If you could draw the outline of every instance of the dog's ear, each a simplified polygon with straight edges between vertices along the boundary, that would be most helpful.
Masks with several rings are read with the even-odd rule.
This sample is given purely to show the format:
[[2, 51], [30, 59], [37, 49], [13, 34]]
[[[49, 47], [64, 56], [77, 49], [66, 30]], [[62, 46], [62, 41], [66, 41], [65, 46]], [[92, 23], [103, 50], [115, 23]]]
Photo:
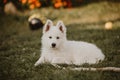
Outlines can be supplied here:
[[47, 20], [47, 21], [44, 26], [43, 29], [43, 33], [44, 33], [50, 30], [50, 27], [54, 25], [53, 24], [51, 20]]
[[63, 22], [62, 21], [58, 21], [57, 26], [62, 33], [66, 33], [66, 28]]

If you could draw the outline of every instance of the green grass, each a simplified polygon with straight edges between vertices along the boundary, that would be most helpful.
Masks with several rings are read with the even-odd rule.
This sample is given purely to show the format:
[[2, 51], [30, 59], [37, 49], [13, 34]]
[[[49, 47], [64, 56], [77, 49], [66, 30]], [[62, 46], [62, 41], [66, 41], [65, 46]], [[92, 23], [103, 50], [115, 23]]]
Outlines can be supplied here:
[[[4, 15], [0, 15], [0, 80], [119, 80], [120, 78], [120, 74], [119, 72], [115, 72], [107, 71], [106, 72], [100, 71], [90, 72], [92, 71], [72, 71], [68, 69], [60, 69], [56, 68], [49, 64], [39, 65], [41, 66], [35, 67], [34, 68], [34, 64], [37, 60], [39, 58], [40, 52], [41, 43], [42, 29], [40, 29], [36, 31], [31, 31], [29, 28], [27, 20], [28, 16], [23, 16]], [[104, 19], [97, 22], [90, 22], [86, 18], [86, 23], [84, 22], [79, 23], [75, 21], [79, 20], [79, 17], [74, 17], [76, 16], [73, 12], [79, 12], [79, 8], [75, 9], [71, 9], [71, 11], [62, 9], [63, 10], [55, 10], [54, 15], [58, 17], [54, 18], [53, 19], [53, 15], [49, 16], [51, 20], [52, 19], [55, 23], [59, 18], [63, 20], [67, 27], [67, 36], [69, 40], [80, 40], [85, 41], [96, 44], [99, 48], [101, 48], [106, 57], [104, 61], [98, 64], [92, 65], [85, 64], [80, 66], [89, 67], [100, 67], [111, 66], [120, 67], [120, 60], [119, 62], [120, 56], [120, 21], [115, 19], [119, 18], [119, 16], [117, 16], [119, 13], [113, 6], [113, 8], [104, 10], [104, 11], [111, 12], [110, 14], [118, 17], [114, 18], [109, 18], [108, 21], [113, 19], [114, 23], [113, 28], [112, 30], [105, 30], [104, 27], [105, 18], [104, 17], [107, 14], [99, 15], [103, 12], [99, 13], [97, 9], [93, 10], [93, 14], [96, 10], [97, 15], [103, 16], [103, 17]], [[87, 13], [82, 15], [85, 16], [92, 14], [90, 13], [86, 11], [91, 9], [91, 8], [96, 6], [103, 9], [103, 7], [100, 7], [95, 3], [82, 8], [80, 9], [82, 9], [81, 13], [85, 12]], [[71, 19], [71, 17], [76, 20], [71, 23], [72, 20], [68, 21], [65, 21], [70, 19]], [[99, 5], [105, 5], [108, 3], [104, 2], [103, 3], [99, 3]], [[54, 10], [50, 8], [48, 11], [51, 12]], [[41, 13], [42, 13], [46, 10], [42, 8]], [[66, 13], [65, 15], [61, 14], [58, 13], [62, 12]], [[62, 66], [69, 67], [68, 65], [60, 65]], [[43, 14], [48, 17], [49, 14]], [[67, 16], [66, 20], [64, 18], [64, 16]], [[112, 14], [112, 13], [116, 12], [117, 12], [116, 14]], [[75, 65], [71, 65], [72, 68]], [[81, 15], [79, 14], [76, 15], [79, 16]], [[119, 7], [116, 9], [120, 9]]]

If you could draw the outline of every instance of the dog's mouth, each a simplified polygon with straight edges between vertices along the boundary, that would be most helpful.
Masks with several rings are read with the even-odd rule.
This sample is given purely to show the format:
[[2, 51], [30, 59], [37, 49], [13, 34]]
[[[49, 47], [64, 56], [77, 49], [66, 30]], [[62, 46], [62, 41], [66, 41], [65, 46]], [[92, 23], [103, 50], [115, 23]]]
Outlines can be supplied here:
[[55, 50], [59, 49], [56, 47], [51, 47], [51, 49]]
[[57, 47], [53, 47], [51, 48], [55, 48]]

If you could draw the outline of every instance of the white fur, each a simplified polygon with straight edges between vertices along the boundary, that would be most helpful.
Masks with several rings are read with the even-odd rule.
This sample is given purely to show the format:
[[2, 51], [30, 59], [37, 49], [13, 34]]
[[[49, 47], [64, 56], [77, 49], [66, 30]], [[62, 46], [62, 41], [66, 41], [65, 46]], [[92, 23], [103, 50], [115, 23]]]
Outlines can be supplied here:
[[[51, 64], [70, 64], [81, 65], [85, 63], [92, 64], [98, 63], [100, 60], [104, 60], [105, 57], [101, 50], [93, 44], [81, 41], [70, 41], [66, 39], [66, 28], [63, 23], [62, 21], [59, 21], [56, 26], [53, 26], [53, 24], [51, 20], [47, 20], [47, 21], [43, 29], [42, 44], [42, 51], [41, 55], [39, 59], [35, 64], [35, 66], [36, 66], [43, 63], [47, 62]], [[52, 44], [53, 43], [57, 44], [56, 45], [53, 49]], [[56, 38], [59, 37], [59, 39]], [[50, 38], [51, 37], [53, 38]]]

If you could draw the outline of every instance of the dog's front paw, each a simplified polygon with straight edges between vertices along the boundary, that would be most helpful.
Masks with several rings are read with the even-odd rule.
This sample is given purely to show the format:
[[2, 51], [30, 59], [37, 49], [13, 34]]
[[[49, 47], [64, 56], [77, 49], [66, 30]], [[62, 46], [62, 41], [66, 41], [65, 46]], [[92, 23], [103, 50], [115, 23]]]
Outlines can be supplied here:
[[35, 67], [43, 63], [41, 61], [37, 61], [34, 65]]
[[43, 57], [39, 58], [39, 59], [34, 65], [34, 66], [38, 66], [40, 64], [45, 63], [45, 59]]
[[39, 65], [39, 63], [37, 61], [34, 65], [35, 67]]

